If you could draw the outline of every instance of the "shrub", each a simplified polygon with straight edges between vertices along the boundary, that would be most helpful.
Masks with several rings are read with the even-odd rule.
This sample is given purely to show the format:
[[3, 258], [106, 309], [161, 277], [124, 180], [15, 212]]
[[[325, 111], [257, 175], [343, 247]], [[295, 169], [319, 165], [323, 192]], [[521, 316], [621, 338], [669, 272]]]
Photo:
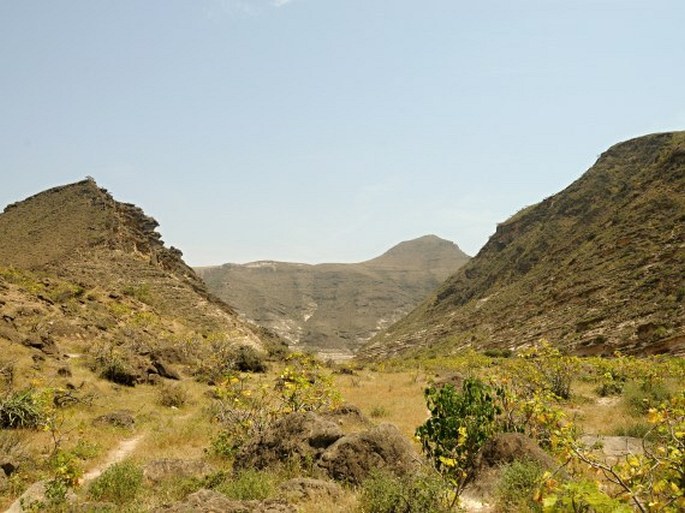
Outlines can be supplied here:
[[0, 401], [0, 428], [26, 428], [37, 429], [43, 426], [47, 423], [49, 416], [48, 409], [44, 400], [36, 390], [32, 389], [28, 389], [12, 393]]
[[637, 381], [631, 381], [627, 383], [624, 389], [624, 399], [626, 403], [635, 413], [644, 414], [648, 412], [650, 408], [654, 408], [658, 406], [663, 402], [668, 400], [671, 396], [671, 392], [661, 379], [650, 376]]
[[333, 409], [341, 402], [340, 395], [334, 387], [330, 373], [324, 371], [319, 363], [313, 356], [301, 353], [293, 353], [286, 359], [287, 365], [277, 380], [275, 388], [279, 394], [282, 403], [281, 408], [282, 413], [301, 411], [316, 411]]
[[456, 501], [466, 485], [475, 476], [477, 454], [486, 441], [494, 434], [497, 428], [496, 418], [500, 411], [490, 387], [478, 379], [468, 378], [463, 383], [461, 392], [456, 391], [453, 385], [448, 384], [440, 388], [430, 387], [425, 391], [427, 406], [432, 416], [416, 430], [416, 436], [420, 439], [424, 453], [431, 460], [436, 470], [444, 476], [453, 488]]
[[232, 499], [239, 500], [264, 500], [270, 498], [274, 493], [276, 486], [276, 481], [274, 476], [268, 472], [249, 469], [236, 473], [233, 479], [227, 480], [218, 486], [217, 490]]
[[541, 482], [544, 472], [539, 463], [532, 461], [515, 461], [502, 467], [502, 473], [497, 485], [495, 493], [498, 508], [502, 511], [541, 511], [540, 504], [534, 501], [534, 494]]
[[415, 476], [399, 477], [387, 472], [375, 471], [363, 482], [359, 502], [358, 510], [362, 513], [443, 513], [449, 510], [445, 504], [446, 489], [443, 481], [436, 475], [422, 473]]
[[162, 384], [158, 390], [158, 401], [160, 405], [167, 407], [174, 407], [179, 408], [185, 405], [188, 400], [188, 392], [180, 385]]
[[124, 504], [132, 502], [137, 496], [142, 489], [143, 481], [143, 473], [141, 468], [137, 465], [129, 461], [125, 461], [111, 466], [106, 470], [90, 485], [89, 494], [92, 499], [97, 501], [110, 502], [117, 504]]
[[264, 356], [252, 347], [248, 346], [241, 346], [236, 349], [234, 360], [233, 367], [236, 371], [244, 372], [250, 372], [261, 373], [266, 372], [267, 368]]

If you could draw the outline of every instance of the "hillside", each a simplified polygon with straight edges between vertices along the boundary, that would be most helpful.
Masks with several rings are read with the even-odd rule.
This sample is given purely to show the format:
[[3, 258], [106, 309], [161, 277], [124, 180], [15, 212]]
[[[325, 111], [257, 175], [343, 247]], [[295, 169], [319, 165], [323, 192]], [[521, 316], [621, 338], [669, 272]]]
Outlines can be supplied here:
[[148, 367], [150, 362], [161, 358], [183, 365], [193, 365], [208, 340], [219, 339], [229, 344], [248, 345], [260, 351], [277, 340], [260, 329], [247, 324], [227, 305], [207, 292], [203, 283], [185, 263], [179, 250], [165, 247], [156, 229], [158, 223], [136, 206], [115, 201], [107, 191], [98, 187], [91, 178], [77, 183], [51, 189], [9, 206], [0, 215], [0, 339], [48, 350], [55, 356], [68, 351], [84, 352], [95, 358], [103, 351], [117, 350], [129, 356], [131, 366], [139, 370]]
[[382, 255], [369, 261], [353, 264], [321, 264], [317, 265], [264, 261], [240, 265], [233, 264], [197, 269], [198, 274], [205, 280], [210, 291], [230, 303], [242, 314], [256, 323], [273, 330], [294, 345], [329, 353], [350, 353], [384, 327], [401, 318], [469, 259], [454, 243], [432, 236], [425, 236], [417, 239], [400, 243]]
[[523, 210], [500, 225], [479, 254], [442, 285], [440, 289], [405, 318], [371, 341], [360, 354], [376, 358], [415, 353], [447, 354], [468, 346], [480, 348], [515, 348], [544, 338], [577, 354], [611, 354], [617, 350], [637, 354], [669, 353], [685, 355], [685, 150], [685, 132], [650, 135], [618, 144], [607, 150], [583, 176], [561, 192]]

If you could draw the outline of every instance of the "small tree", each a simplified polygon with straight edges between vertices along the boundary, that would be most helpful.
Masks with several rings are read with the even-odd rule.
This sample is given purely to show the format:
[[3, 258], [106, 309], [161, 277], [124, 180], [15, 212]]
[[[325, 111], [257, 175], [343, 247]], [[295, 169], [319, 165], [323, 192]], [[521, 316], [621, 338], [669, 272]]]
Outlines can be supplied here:
[[440, 387], [429, 387], [425, 392], [427, 406], [432, 416], [416, 430], [416, 436], [421, 440], [423, 451], [434, 466], [445, 478], [455, 493], [453, 505], [457, 501], [466, 486], [475, 476], [476, 458], [482, 446], [497, 431], [496, 418], [500, 411], [491, 388], [480, 380], [471, 377], [464, 382], [460, 393], [450, 384]]

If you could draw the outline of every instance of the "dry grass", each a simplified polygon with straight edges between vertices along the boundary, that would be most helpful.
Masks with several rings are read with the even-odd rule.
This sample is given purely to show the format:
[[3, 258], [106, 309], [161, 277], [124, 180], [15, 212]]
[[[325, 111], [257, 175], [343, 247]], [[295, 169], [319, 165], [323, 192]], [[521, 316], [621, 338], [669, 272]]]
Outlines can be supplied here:
[[401, 372], [381, 373], [363, 370], [356, 375], [337, 375], [335, 384], [340, 391], [345, 401], [357, 406], [369, 418], [377, 422], [387, 422], [395, 424], [408, 437], [413, 438], [416, 428], [426, 420], [427, 414], [423, 393], [427, 379], [425, 375], [405, 371]]

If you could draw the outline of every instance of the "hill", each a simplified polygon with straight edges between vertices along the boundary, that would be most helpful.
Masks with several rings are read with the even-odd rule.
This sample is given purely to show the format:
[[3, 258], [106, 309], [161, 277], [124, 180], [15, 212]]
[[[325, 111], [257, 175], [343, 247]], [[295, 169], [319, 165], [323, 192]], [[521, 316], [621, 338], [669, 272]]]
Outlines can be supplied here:
[[545, 338], [576, 354], [611, 354], [617, 350], [637, 354], [669, 353], [685, 355], [685, 158], [685, 132], [649, 135], [618, 144], [603, 153], [593, 167], [566, 189], [536, 205], [525, 208], [500, 225], [478, 255], [445, 282], [439, 290], [406, 317], [370, 342], [361, 352], [363, 356], [381, 358], [399, 354], [427, 353], [448, 354], [465, 347], [490, 348], [515, 348]]
[[202, 348], [217, 340], [231, 344], [248, 345], [261, 352], [278, 341], [262, 330], [243, 322], [230, 307], [210, 294], [192, 269], [185, 264], [178, 249], [165, 247], [156, 230], [157, 222], [134, 205], [117, 202], [91, 179], [48, 190], [7, 207], [0, 218], [0, 341], [17, 343], [45, 350], [58, 357], [66, 351], [82, 352], [96, 359], [104, 354], [117, 352], [130, 361], [131, 371], [138, 375], [159, 359], [192, 366], [202, 359]]
[[241, 313], [256, 323], [273, 330], [294, 345], [327, 353], [351, 353], [384, 327], [404, 316], [422, 299], [467, 261], [469, 257], [453, 243], [430, 235], [399, 244], [377, 258], [364, 262], [352, 264], [306, 264], [263, 261], [246, 264], [233, 264], [197, 269], [198, 274], [205, 280], [210, 291], [230, 303]]

